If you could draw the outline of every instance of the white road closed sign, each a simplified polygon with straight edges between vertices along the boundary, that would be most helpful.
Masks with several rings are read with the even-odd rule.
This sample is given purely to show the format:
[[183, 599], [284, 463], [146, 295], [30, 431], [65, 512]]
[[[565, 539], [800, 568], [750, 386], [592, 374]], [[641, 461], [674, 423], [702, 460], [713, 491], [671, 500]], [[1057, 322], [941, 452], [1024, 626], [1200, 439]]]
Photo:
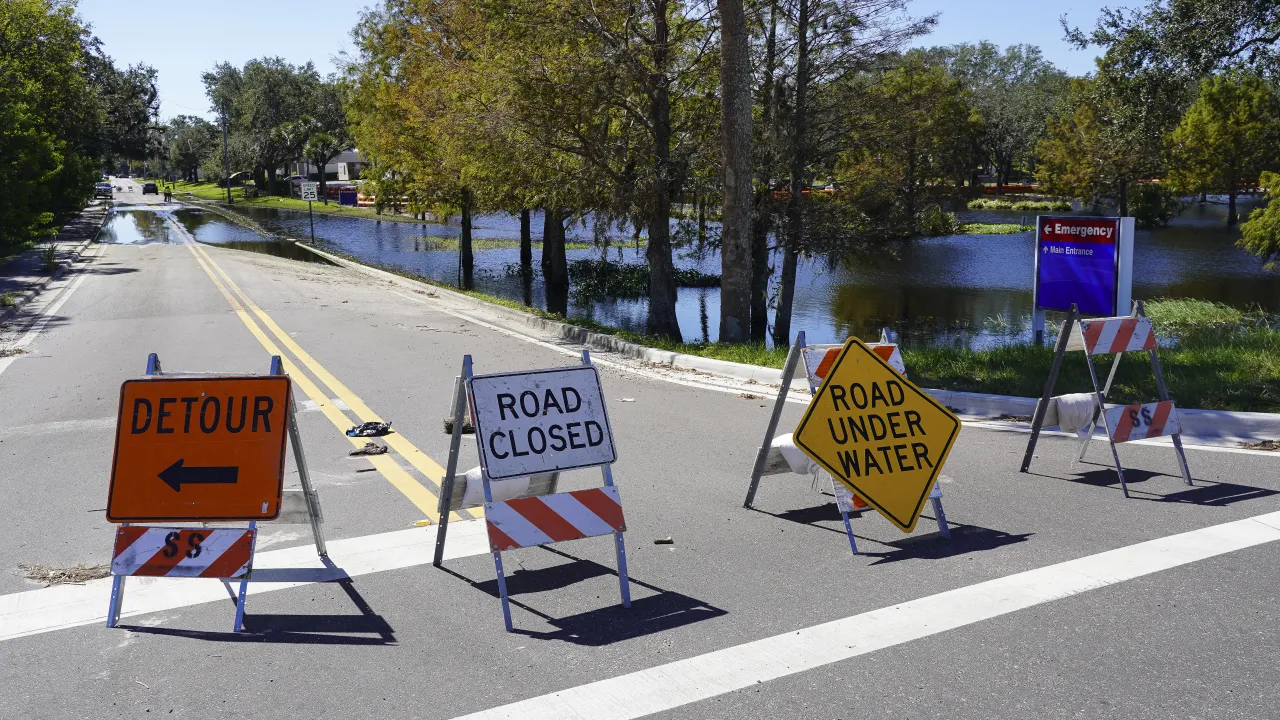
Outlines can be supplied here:
[[301, 199], [305, 201], [314, 201], [318, 200], [318, 183], [312, 182], [303, 182], [301, 185]]
[[598, 375], [594, 366], [581, 366], [524, 372], [475, 376], [468, 383], [481, 459], [490, 479], [502, 479], [612, 463], [617, 458]]

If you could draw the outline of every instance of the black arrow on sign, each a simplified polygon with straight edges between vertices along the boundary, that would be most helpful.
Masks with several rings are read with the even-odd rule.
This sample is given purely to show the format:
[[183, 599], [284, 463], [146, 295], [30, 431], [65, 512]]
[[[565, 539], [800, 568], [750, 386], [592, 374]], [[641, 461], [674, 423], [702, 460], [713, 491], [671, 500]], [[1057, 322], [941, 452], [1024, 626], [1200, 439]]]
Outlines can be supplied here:
[[168, 485], [176, 492], [180, 492], [182, 485], [197, 484], [235, 484], [238, 479], [238, 467], [234, 466], [226, 467], [184, 467], [184, 460], [180, 459], [158, 474], [159, 478]]

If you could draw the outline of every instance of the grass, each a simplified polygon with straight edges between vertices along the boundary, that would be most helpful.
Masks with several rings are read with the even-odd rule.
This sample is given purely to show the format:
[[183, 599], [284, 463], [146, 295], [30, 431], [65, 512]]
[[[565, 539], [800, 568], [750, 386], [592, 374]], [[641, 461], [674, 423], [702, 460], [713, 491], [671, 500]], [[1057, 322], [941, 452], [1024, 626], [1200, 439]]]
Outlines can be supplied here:
[[[409, 223], [422, 223], [409, 216], [386, 213], [379, 215], [371, 208], [362, 208], [339, 205], [335, 200], [327, 204], [320, 202], [311, 203], [313, 212], [320, 214]], [[308, 203], [294, 198], [275, 196], [244, 197], [242, 189], [232, 188], [233, 207], [245, 206], [303, 211], [308, 210]], [[202, 182], [198, 183], [178, 182], [174, 184], [175, 199], [184, 200], [184, 193], [190, 193], [197, 200], [208, 202], [218, 202], [225, 205], [226, 190], [215, 183]]]
[[40, 257], [42, 269], [48, 272], [53, 272], [59, 265], [57, 257], [57, 247], [52, 242], [42, 248], [40, 253]]
[[1016, 234], [1025, 232], [1034, 231], [1034, 226], [1015, 223], [966, 223], [961, 226], [960, 232], [964, 234], [986, 234], [993, 235]]
[[[649, 290], [650, 274], [648, 265], [635, 263], [618, 263], [602, 260], [580, 259], [570, 263], [568, 269], [574, 292], [583, 297], [594, 298], [634, 298], [647, 296]], [[721, 283], [719, 276], [706, 274], [695, 270], [676, 268], [674, 272], [676, 287], [718, 287]]]
[[1025, 211], [1044, 211], [1063, 212], [1070, 211], [1072, 207], [1069, 201], [1060, 199], [1021, 199], [1013, 197], [1010, 198], [981, 198], [970, 201], [967, 209], [974, 210], [1002, 210]]
[[17, 305], [17, 295], [12, 292], [6, 292], [1, 294], [0, 295], [0, 307], [11, 307]]
[[[473, 238], [472, 243], [473, 251], [487, 250], [520, 248], [520, 240], [492, 239], [485, 238], [483, 239]], [[426, 238], [427, 250], [456, 251], [460, 248], [460, 240], [453, 238]], [[566, 250], [586, 250], [596, 247], [589, 243], [566, 242]], [[538, 240], [534, 240], [534, 247], [540, 247], [542, 243]]]

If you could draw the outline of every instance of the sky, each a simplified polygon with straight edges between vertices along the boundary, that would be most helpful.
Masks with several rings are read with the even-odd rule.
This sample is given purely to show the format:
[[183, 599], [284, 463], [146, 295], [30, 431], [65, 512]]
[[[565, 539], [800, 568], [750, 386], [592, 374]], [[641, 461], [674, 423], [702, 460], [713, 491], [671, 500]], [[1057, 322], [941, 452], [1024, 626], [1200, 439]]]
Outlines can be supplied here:
[[[184, 113], [213, 119], [200, 77], [202, 73], [223, 60], [241, 66], [252, 58], [277, 55], [294, 64], [312, 61], [323, 76], [335, 71], [342, 52], [355, 52], [349, 32], [370, 0], [259, 0], [254, 3], [217, 3], [176, 0], [149, 3], [144, 0], [80, 0], [79, 13], [103, 42], [105, 51], [121, 66], [142, 62], [157, 68], [163, 121]], [[1065, 13], [1073, 24], [1091, 27], [1107, 0], [912, 0], [909, 12], [918, 16], [940, 13], [935, 32], [915, 43], [922, 46], [941, 45], [988, 40], [1000, 46], [1024, 43], [1040, 46], [1046, 59], [1073, 75], [1091, 72], [1096, 52], [1074, 50], [1064, 42], [1059, 17]], [[251, 7], [247, 14], [235, 11]], [[1113, 8], [1121, 2], [1109, 0]]]

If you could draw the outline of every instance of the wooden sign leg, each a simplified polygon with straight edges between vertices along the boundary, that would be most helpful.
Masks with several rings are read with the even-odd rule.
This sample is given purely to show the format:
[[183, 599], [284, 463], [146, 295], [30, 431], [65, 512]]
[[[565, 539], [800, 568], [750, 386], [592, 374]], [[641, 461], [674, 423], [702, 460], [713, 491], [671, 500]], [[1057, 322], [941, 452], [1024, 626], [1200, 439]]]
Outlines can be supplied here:
[[[1149, 356], [1160, 400], [1169, 401], [1170, 397], [1164, 380], [1156, 349], [1147, 350]], [[1171, 438], [1182, 475], [1186, 485], [1193, 486], [1192, 480], [1179, 433], [1173, 433]], [[1140, 303], [1138, 312], [1145, 316]]]
[[[290, 393], [288, 411], [288, 436], [293, 452], [305, 503], [308, 511], [308, 518], [319, 557], [327, 559], [327, 548], [323, 534], [318, 497], [311, 483], [296, 416], [296, 401], [294, 396]], [[270, 375], [284, 375], [285, 373], [281, 356], [272, 356]]]
[[438, 506], [439, 521], [433, 563], [434, 567], [441, 567], [443, 558], [447, 528], [451, 511], [451, 501], [453, 493], [454, 477], [456, 473], [462, 432], [463, 419], [467, 402], [466, 393], [466, 378], [470, 378], [470, 356], [464, 357], [463, 374], [455, 378], [455, 390], [453, 402], [453, 424], [450, 442], [450, 448], [445, 475], [440, 482], [440, 496]]
[[1035, 410], [1031, 428], [1031, 433], [1020, 471], [1026, 473], [1029, 468], [1048, 407], [1062, 363], [1066, 346], [1078, 314], [1076, 308], [1073, 304], [1072, 309], [1062, 327], [1056, 347], [1051, 369], [1041, 398]]
[[1098, 382], [1098, 377], [1092, 355], [1086, 347], [1085, 355], [1098, 406], [1097, 412], [1099, 412], [1106, 434], [1124, 496], [1128, 498], [1129, 496], [1123, 470], [1105, 411], [1104, 398]]
[[753, 506], [754, 500], [764, 468], [786, 399], [794, 372], [805, 342], [805, 333], [801, 330], [789, 352], [783, 368], [781, 386], [767, 428], [763, 444], [759, 448], [744, 506], [750, 510]]
[[242, 632], [249, 578], [252, 573], [252, 564], [256, 551], [256, 543], [257, 539], [256, 526], [256, 521], [250, 521], [248, 528], [253, 534], [250, 550], [250, 572], [240, 580], [236, 610], [233, 628], [233, 632], [237, 633]]
[[[615, 530], [614, 536], [620, 587], [620, 592], [623, 608], [631, 608], [631, 600], [629, 588], [629, 578], [627, 568], [623, 533]], [[607, 487], [613, 487], [614, 483], [610, 465], [605, 464], [601, 466], [603, 483]], [[588, 366], [592, 364], [589, 350], [585, 349], [582, 352], [582, 364]]]
[[930, 500], [934, 510], [940, 534], [946, 539], [951, 539], [951, 534], [941, 500], [942, 494], [939, 485], [935, 482], [934, 486], [930, 494]]

